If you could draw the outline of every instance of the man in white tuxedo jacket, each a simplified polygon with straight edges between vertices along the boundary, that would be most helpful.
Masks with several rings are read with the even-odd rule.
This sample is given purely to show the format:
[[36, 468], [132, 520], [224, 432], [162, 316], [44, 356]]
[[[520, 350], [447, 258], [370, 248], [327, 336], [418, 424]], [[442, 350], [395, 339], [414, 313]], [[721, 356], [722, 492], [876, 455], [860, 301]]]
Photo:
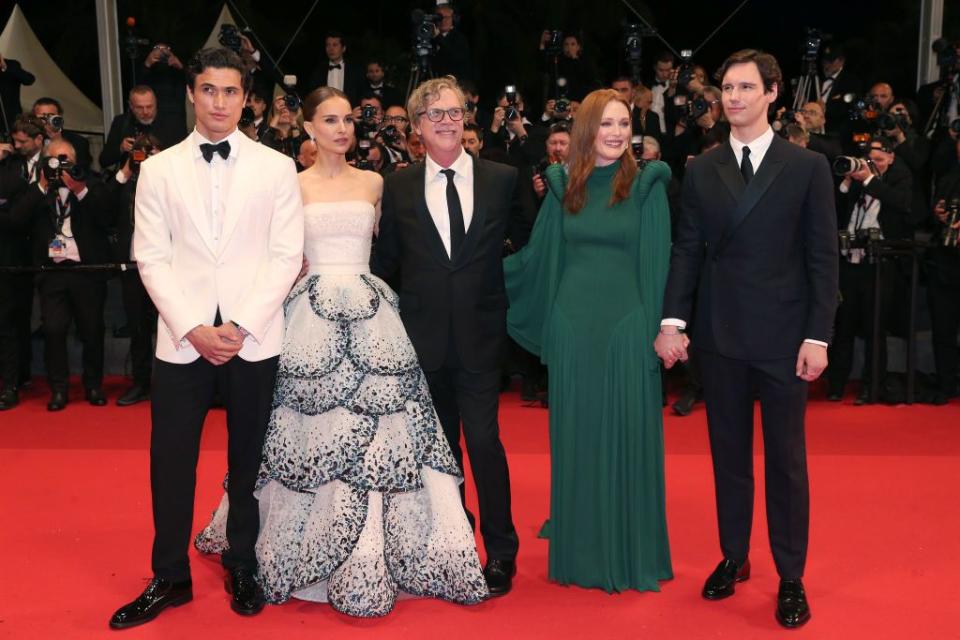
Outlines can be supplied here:
[[259, 530], [258, 504], [253, 494], [270, 409], [283, 332], [282, 304], [301, 267], [303, 240], [302, 203], [294, 164], [289, 158], [250, 140], [236, 129], [249, 83], [239, 57], [227, 49], [210, 49], [199, 52], [187, 69], [188, 92], [196, 110], [197, 128], [185, 141], [143, 162], [136, 195], [134, 253], [144, 284], [159, 312], [157, 344], [152, 393], [151, 477], [155, 534], [152, 556], [154, 579], [138, 599], [115, 612], [110, 625], [120, 629], [150, 621], [166, 607], [182, 605], [193, 598], [187, 552], [191, 535], [197, 462], [202, 426], [216, 389], [227, 408], [229, 513], [226, 530], [230, 550], [222, 554], [234, 611], [248, 616], [259, 612], [264, 602], [254, 580], [257, 565], [254, 547]]

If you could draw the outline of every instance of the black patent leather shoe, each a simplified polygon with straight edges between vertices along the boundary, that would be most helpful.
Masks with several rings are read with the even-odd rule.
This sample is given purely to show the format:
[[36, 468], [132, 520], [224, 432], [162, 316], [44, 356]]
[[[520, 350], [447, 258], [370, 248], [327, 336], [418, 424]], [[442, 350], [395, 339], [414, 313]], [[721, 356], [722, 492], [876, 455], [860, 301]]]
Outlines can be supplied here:
[[224, 582], [225, 590], [232, 595], [230, 606], [233, 611], [241, 615], [250, 616], [258, 614], [264, 608], [264, 596], [252, 570], [244, 568], [235, 568], [229, 570]]
[[68, 402], [67, 392], [56, 390], [51, 393], [51, 398], [47, 405], [47, 410], [53, 412], [63, 410], [66, 406]]
[[126, 391], [117, 399], [116, 404], [118, 406], [129, 406], [149, 399], [150, 395], [149, 388], [144, 386], [134, 385]]
[[802, 583], [800, 579], [793, 580], [781, 580], [777, 600], [776, 619], [783, 626], [789, 628], [796, 628], [802, 626], [811, 618], [811, 614]]
[[672, 405], [672, 409], [676, 415], [683, 416], [687, 416], [691, 414], [695, 405], [700, 399], [700, 394], [692, 390], [687, 390], [680, 396], [676, 402]]
[[147, 623], [155, 618], [166, 608], [180, 606], [192, 601], [192, 585], [190, 581], [175, 583], [159, 577], [154, 577], [141, 595], [135, 600], [117, 610], [110, 619], [109, 626], [114, 629], [123, 629]]
[[14, 407], [19, 403], [18, 391], [13, 388], [5, 389], [0, 395], [0, 411], [12, 409]]
[[512, 560], [489, 560], [483, 571], [484, 576], [491, 597], [501, 596], [506, 594], [512, 589], [512, 579], [516, 574], [516, 562]]
[[86, 390], [86, 399], [90, 405], [97, 406], [104, 406], [107, 404], [107, 400], [102, 389], [98, 387], [94, 387]]
[[735, 594], [735, 583], [746, 581], [750, 575], [750, 565], [749, 560], [744, 561], [742, 565], [732, 560], [725, 559], [719, 563], [715, 570], [708, 578], [702, 590], [702, 596], [709, 600], [720, 600]]

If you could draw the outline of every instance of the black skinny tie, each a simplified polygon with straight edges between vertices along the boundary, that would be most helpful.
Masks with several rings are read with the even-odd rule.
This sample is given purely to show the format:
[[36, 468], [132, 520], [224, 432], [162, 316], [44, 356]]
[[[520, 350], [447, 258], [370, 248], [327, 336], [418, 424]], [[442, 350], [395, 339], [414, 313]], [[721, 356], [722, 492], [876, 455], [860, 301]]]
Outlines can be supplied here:
[[742, 157], [740, 169], [745, 184], [748, 184], [754, 175], [754, 172], [752, 164], [749, 159], [750, 153], [749, 147], [744, 146], [742, 152]]
[[451, 169], [444, 169], [440, 171], [447, 177], [446, 195], [450, 225], [451, 251], [451, 260], [455, 257], [463, 243], [465, 236], [465, 226], [462, 208], [457, 189], [454, 183], [455, 170]]

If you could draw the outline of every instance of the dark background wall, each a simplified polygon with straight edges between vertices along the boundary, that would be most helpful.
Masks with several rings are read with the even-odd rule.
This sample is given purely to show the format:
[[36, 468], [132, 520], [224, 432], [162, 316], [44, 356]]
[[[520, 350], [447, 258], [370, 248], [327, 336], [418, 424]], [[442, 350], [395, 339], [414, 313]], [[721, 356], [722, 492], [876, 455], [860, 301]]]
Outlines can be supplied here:
[[[798, 75], [805, 27], [816, 26], [847, 45], [849, 65], [866, 81], [888, 80], [899, 94], [910, 95], [915, 87], [920, 0], [845, 1], [841, 0], [808, 0], [798, 3], [775, 0], [751, 0], [694, 58], [712, 73], [728, 52], [748, 46], [762, 48], [776, 55], [788, 78]], [[627, 68], [622, 61], [621, 22], [631, 14], [620, 0], [460, 0], [461, 29], [469, 36], [478, 65], [481, 92], [486, 99], [509, 82], [535, 95], [541, 83], [536, 70], [536, 50], [540, 32], [546, 27], [575, 30], [582, 34], [586, 50], [606, 80]], [[410, 11], [414, 8], [431, 9], [434, 1], [368, 0], [338, 1], [322, 0], [280, 65], [284, 71], [305, 78], [323, 54], [323, 33], [335, 28], [349, 35], [348, 58], [363, 61], [374, 54], [387, 60], [389, 76], [398, 87], [405, 88], [410, 61]], [[97, 40], [93, 0], [24, 0], [21, 9], [49, 53], [85, 94], [100, 104]], [[136, 17], [140, 37], [168, 41], [184, 60], [205, 41], [223, 2], [188, 0], [118, 0], [120, 22], [127, 16]], [[740, 0], [679, 1], [631, 2], [675, 49], [695, 48], [740, 4]], [[279, 55], [312, 4], [312, 0], [273, 1], [235, 0], [236, 7], [274, 56]], [[960, 39], [960, 1], [946, 2], [944, 35]], [[662, 46], [655, 38], [644, 39], [644, 57], [647, 62]], [[0, 20], [5, 22], [14, 4], [9, 0], [0, 0]]]

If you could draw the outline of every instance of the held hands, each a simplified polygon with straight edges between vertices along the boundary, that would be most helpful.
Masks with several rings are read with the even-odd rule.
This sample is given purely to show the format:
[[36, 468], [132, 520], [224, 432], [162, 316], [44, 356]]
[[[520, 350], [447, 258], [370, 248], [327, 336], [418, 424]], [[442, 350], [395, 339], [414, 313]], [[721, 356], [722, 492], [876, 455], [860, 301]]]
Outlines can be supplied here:
[[827, 368], [828, 361], [827, 348], [823, 346], [807, 342], [804, 342], [800, 348], [796, 365], [796, 375], [805, 381], [810, 382], [815, 381], [823, 372]]
[[223, 365], [235, 356], [241, 349], [243, 342], [243, 337], [239, 330], [233, 323], [227, 322], [218, 327], [206, 326], [198, 326], [191, 330], [185, 337], [189, 341], [205, 360], [216, 366]]
[[654, 350], [664, 363], [665, 368], [671, 369], [677, 361], [688, 361], [688, 349], [690, 342], [689, 337], [675, 329], [667, 329], [671, 333], [666, 333], [662, 330], [658, 335], [654, 343]]

